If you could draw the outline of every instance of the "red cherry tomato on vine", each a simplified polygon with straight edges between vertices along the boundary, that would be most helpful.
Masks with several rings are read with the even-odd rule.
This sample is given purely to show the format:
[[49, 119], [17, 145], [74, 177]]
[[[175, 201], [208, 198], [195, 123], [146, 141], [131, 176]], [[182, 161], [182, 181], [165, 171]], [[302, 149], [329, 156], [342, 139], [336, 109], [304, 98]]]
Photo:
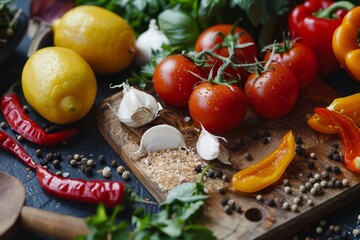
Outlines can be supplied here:
[[222, 134], [231, 131], [241, 123], [245, 115], [247, 107], [246, 97], [242, 89], [236, 85], [227, 86], [223, 84], [213, 84], [208, 82], [204, 82], [196, 86], [190, 97], [189, 104], [189, 110], [192, 118], [198, 125], [202, 124], [206, 130], [214, 134]]
[[[281, 64], [289, 68], [293, 71], [297, 78], [299, 82], [300, 86], [300, 90], [302, 90], [309, 86], [311, 82], [315, 79], [317, 71], [317, 61], [315, 55], [311, 49], [302, 43], [294, 42], [291, 47], [283, 52], [275, 52], [273, 56], [272, 60]], [[264, 57], [264, 61], [268, 61], [271, 55], [271, 52], [267, 52]], [[279, 43], [282, 45], [285, 43]]]
[[191, 60], [182, 55], [172, 55], [167, 57], [158, 64], [155, 69], [153, 79], [153, 85], [155, 90], [157, 94], [164, 102], [173, 106], [180, 107], [187, 107], [188, 105], [189, 98], [193, 90], [195, 84], [202, 80], [197, 76], [206, 77], [202, 69], [194, 64]]
[[[198, 38], [195, 45], [195, 51], [200, 52], [204, 50], [208, 50], [212, 49], [215, 45], [223, 43], [225, 40], [218, 35], [219, 32], [227, 36], [228, 36], [233, 25], [227, 24], [219, 24], [211, 27], [202, 32]], [[241, 49], [235, 49], [235, 55], [239, 63], [250, 63], [254, 62], [257, 52], [257, 48], [254, 40], [251, 35], [242, 28], [236, 26], [235, 30], [235, 34], [240, 33], [238, 41], [239, 44], [246, 43], [253, 43], [253, 45], [248, 46]], [[244, 68], [237, 68], [227, 67], [225, 73], [229, 75], [238, 78], [240, 77], [244, 82], [249, 74], [249, 72]], [[229, 55], [228, 49], [224, 47], [217, 49], [214, 52], [224, 57], [228, 57]], [[215, 75], [217, 70], [222, 64], [221, 60], [210, 57], [214, 63], [214, 67], [213, 69]], [[229, 79], [229, 76], [225, 75], [225, 79]]]
[[252, 73], [248, 78], [245, 85], [245, 90], [249, 106], [259, 116], [266, 119], [275, 119], [283, 116], [289, 112], [294, 106], [297, 100], [299, 92], [299, 83], [294, 73], [288, 68], [277, 63], [271, 63], [269, 67], [270, 69], [258, 75], [257, 73]]

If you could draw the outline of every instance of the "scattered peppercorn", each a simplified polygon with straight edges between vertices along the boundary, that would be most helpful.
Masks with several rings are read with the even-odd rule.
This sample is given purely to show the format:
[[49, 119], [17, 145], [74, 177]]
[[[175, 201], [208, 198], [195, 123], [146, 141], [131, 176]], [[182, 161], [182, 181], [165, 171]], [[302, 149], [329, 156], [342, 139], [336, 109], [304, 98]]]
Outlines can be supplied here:
[[288, 202], [284, 202], [282, 206], [282, 209], [289, 210], [290, 208], [290, 204]]
[[253, 159], [251, 153], [247, 152], [244, 154], [245, 161], [246, 160], [248, 160], [249, 161]]
[[290, 186], [290, 182], [289, 179], [285, 178], [283, 181], [283, 184], [286, 186]]
[[303, 151], [305, 150], [301, 145], [297, 145], [295, 150], [297, 154], [302, 155]]
[[118, 166], [117, 162], [114, 158], [111, 162], [111, 166], [115, 168]]
[[210, 178], [215, 178], [215, 175], [214, 171], [210, 170], [207, 172], [207, 176]]
[[338, 166], [334, 166], [336, 167], [333, 167], [333, 170], [334, 174], [338, 175], [339, 174], [341, 173], [340, 168]]
[[120, 174], [122, 174], [125, 170], [126, 169], [122, 166], [118, 166], [117, 168], [117, 172]]
[[222, 180], [226, 182], [230, 181], [229, 180], [228, 176], [224, 174], [222, 176]]
[[276, 205], [275, 201], [273, 200], [275, 199], [271, 199], [271, 198], [267, 200], [266, 203], [267, 205], [271, 207], [275, 207]]
[[312, 159], [316, 159], [316, 154], [317, 153], [313, 152], [311, 153], [310, 154], [310, 158]]
[[333, 153], [330, 152], [328, 153], [327, 154], [328, 159], [333, 160], [334, 158]]
[[201, 173], [202, 172], [202, 168], [200, 164], [198, 164], [194, 167], [196, 168], [194, 169], [196, 173]]
[[296, 136], [295, 139], [295, 143], [299, 145], [302, 145], [303, 143], [302, 138], [300, 136]]
[[342, 182], [343, 187], [347, 187], [349, 184], [349, 180], [347, 179], [343, 179]]
[[102, 172], [103, 176], [107, 178], [109, 178], [111, 175], [111, 169], [109, 167], [105, 167]]
[[124, 171], [122, 174], [122, 178], [125, 180], [129, 179], [130, 177], [130, 172], [128, 171]]
[[83, 172], [88, 176], [92, 176], [93, 174], [93, 168], [86, 165], [84, 165]]
[[236, 205], [235, 208], [235, 210], [236, 212], [241, 214], [242, 213], [243, 213], [242, 209], [240, 205]]
[[81, 159], [79, 154], [74, 154], [74, 159], [76, 160], [80, 160]]
[[6, 123], [5, 122], [1, 122], [0, 125], [2, 129], [6, 129]]
[[233, 209], [235, 208], [236, 203], [234, 199], [231, 199], [229, 200], [227, 205]]
[[19, 135], [16, 136], [16, 137], [19, 142], [22, 142], [24, 140], [23, 136]]
[[217, 170], [215, 173], [215, 177], [218, 178], [222, 178], [223, 174], [224, 173], [220, 170]]
[[307, 167], [312, 170], [313, 169], [315, 168], [315, 163], [312, 161], [308, 161], [307, 163]]
[[59, 168], [60, 166], [60, 161], [58, 159], [54, 159], [56, 160], [53, 160], [53, 164], [55, 168]]
[[270, 137], [263, 137], [262, 139], [262, 143], [265, 144], [269, 144], [270, 142]]
[[338, 154], [333, 154], [333, 160], [340, 162], [341, 160], [341, 156]]
[[260, 202], [260, 201], [264, 200], [263, 199], [262, 195], [257, 195], [256, 198], [256, 200]]
[[87, 166], [92, 167], [94, 167], [95, 163], [92, 159], [88, 159], [86, 162]]
[[220, 203], [221, 203], [222, 206], [226, 206], [228, 203], [228, 199], [224, 198], [223, 198]]
[[231, 206], [230, 208], [228, 205], [225, 205], [224, 208], [224, 212], [227, 214], [231, 214], [232, 212]]
[[27, 105], [23, 105], [23, 110], [26, 112], [28, 112], [28, 106]]
[[106, 163], [105, 158], [105, 156], [103, 155], [99, 155], [98, 158], [99, 163], [104, 164]]
[[299, 210], [299, 209], [298, 205], [294, 204], [292, 205], [291, 206], [291, 210], [294, 212], [298, 212]]
[[42, 150], [40, 149], [36, 149], [35, 153], [37, 157], [41, 157], [42, 155]]
[[62, 173], [62, 176], [66, 178], [70, 175], [69, 172], [66, 172]]
[[77, 161], [74, 159], [73, 158], [70, 162], [70, 165], [74, 167], [77, 166]]

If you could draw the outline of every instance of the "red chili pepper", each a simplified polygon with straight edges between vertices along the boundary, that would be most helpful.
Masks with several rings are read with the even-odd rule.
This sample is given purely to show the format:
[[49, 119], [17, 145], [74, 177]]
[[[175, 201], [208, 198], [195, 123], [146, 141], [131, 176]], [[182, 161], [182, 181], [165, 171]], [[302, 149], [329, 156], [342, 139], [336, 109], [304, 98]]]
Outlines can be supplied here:
[[324, 108], [315, 108], [315, 113], [324, 118], [336, 131], [340, 137], [342, 144], [342, 150], [345, 164], [348, 169], [357, 173], [360, 173], [360, 133], [359, 129], [352, 119], [335, 111]]
[[39, 145], [47, 147], [56, 145], [69, 138], [77, 134], [79, 130], [74, 128], [54, 133], [47, 134], [38, 124], [27, 115], [22, 106], [19, 99], [18, 95], [12, 91], [13, 85], [8, 92], [1, 97], [0, 102], [1, 110], [4, 116], [12, 129], [28, 140]]
[[326, 76], [339, 70], [340, 69], [340, 65], [335, 56], [332, 49], [332, 39], [335, 29], [342, 23], [342, 19], [348, 10], [349, 10], [355, 6], [351, 3], [346, 1], [341, 1], [334, 3], [330, 0], [309, 0], [297, 6], [290, 12], [288, 24], [290, 32], [294, 33], [296, 37], [300, 37], [298, 41], [306, 45], [312, 49], [316, 56], [318, 64], [318, 75], [322, 76]]
[[125, 191], [125, 186], [123, 182], [106, 181], [100, 180], [92, 181], [88, 181], [79, 179], [69, 178], [65, 178], [54, 174], [42, 167], [38, 165], [37, 172], [38, 180], [43, 189], [50, 194], [56, 197], [68, 200], [79, 201], [89, 203], [103, 203], [107, 207], [113, 208], [116, 204], [120, 204], [123, 198]]
[[17, 156], [20, 160], [30, 167], [34, 169], [36, 169], [37, 165], [28, 154], [16, 141], [3, 131], [0, 130], [0, 146], [1, 148], [10, 152]]
[[[41, 186], [45, 191], [54, 196], [59, 198], [88, 203], [102, 203], [107, 207], [111, 208], [118, 204], [122, 203], [125, 200], [123, 196], [134, 197], [131, 195], [126, 195], [127, 191], [124, 183], [122, 182], [96, 180], [88, 181], [80, 179], [68, 178], [61, 177], [54, 174], [34, 162], [27, 152], [17, 142], [4, 132], [0, 130], [0, 147], [12, 153], [24, 163], [33, 169], [36, 169], [38, 180]], [[136, 197], [133, 199], [136, 200]]]

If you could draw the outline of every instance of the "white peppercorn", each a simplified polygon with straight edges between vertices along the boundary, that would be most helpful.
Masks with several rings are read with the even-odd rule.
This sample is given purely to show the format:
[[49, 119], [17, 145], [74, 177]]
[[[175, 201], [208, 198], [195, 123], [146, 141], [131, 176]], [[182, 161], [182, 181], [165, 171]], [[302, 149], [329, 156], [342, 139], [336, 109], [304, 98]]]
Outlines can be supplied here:
[[320, 186], [325, 188], [326, 186], [327, 188], [327, 181], [323, 180], [320, 182]]
[[94, 160], [90, 159], [89, 158], [86, 162], [86, 165], [90, 167], [93, 167], [95, 164]]
[[290, 208], [290, 204], [288, 202], [284, 202], [282, 205], [282, 209], [289, 210]]
[[109, 167], [105, 167], [102, 172], [103, 176], [107, 178], [109, 178], [111, 175], [111, 169]]
[[311, 160], [312, 159], [316, 159], [316, 153], [315, 152], [311, 152], [310, 155]]
[[61, 171], [57, 171], [56, 174], [58, 176], [62, 175], [62, 172]]
[[342, 184], [345, 188], [346, 187], [349, 185], [349, 180], [345, 178], [345, 179], [342, 180]]
[[299, 210], [299, 209], [298, 205], [294, 204], [291, 206], [291, 210], [294, 212], [298, 212]]
[[307, 202], [307, 203], [309, 206], [313, 206], [314, 204], [314, 203], [312, 199], [309, 199]]
[[257, 201], [262, 201], [263, 199], [262, 195], [257, 195], [256, 198]]
[[321, 175], [319, 173], [315, 173], [314, 176], [315, 181], [316, 180], [320, 180], [321, 179]]
[[74, 154], [74, 159], [76, 160], [80, 160], [80, 155], [78, 154]]
[[284, 192], [288, 194], [291, 194], [291, 188], [289, 186], [285, 186], [284, 188]]
[[122, 174], [125, 170], [126, 169], [122, 166], [118, 166], [117, 168], [117, 172], [120, 174]]
[[316, 229], [316, 233], [319, 234], [321, 234], [323, 231], [322, 227], [317, 227]]
[[360, 232], [359, 229], [353, 229], [352, 233], [354, 237], [358, 236]]
[[306, 193], [306, 187], [304, 185], [300, 185], [299, 188], [300, 192], [304, 193], [305, 191]]
[[122, 174], [122, 178], [125, 180], [129, 179], [130, 175], [130, 172], [128, 171], [124, 171]]

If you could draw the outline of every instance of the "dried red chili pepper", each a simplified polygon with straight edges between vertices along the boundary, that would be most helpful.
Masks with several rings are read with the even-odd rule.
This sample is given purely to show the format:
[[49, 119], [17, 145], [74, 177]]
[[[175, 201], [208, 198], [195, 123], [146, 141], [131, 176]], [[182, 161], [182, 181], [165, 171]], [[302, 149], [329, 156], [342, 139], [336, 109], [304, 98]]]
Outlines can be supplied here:
[[12, 129], [28, 140], [39, 145], [47, 147], [56, 145], [69, 138], [77, 134], [79, 130], [74, 128], [54, 133], [47, 134], [38, 124], [27, 115], [22, 106], [19, 98], [17, 94], [13, 91], [14, 85], [13, 85], [6, 94], [1, 97], [0, 102], [1, 111]]
[[329, 124], [333, 126], [333, 129], [337, 132], [340, 137], [342, 144], [342, 150], [344, 158], [344, 162], [347, 168], [353, 172], [360, 173], [360, 133], [359, 129], [352, 119], [339, 113], [335, 111], [324, 108], [316, 108], [315, 111], [318, 115], [326, 120]]
[[24, 163], [33, 169], [36, 169], [39, 183], [44, 190], [53, 196], [64, 199], [88, 203], [102, 203], [107, 207], [111, 208], [118, 204], [125, 203], [123, 202], [129, 200], [142, 201], [128, 191], [123, 182], [108, 181], [100, 180], [94, 180], [88, 181], [80, 179], [68, 178], [61, 177], [54, 174], [34, 162], [29, 154], [22, 148], [20, 144], [4, 132], [0, 130], [0, 147], [12, 153]]
[[38, 165], [37, 172], [38, 180], [43, 189], [50, 194], [56, 197], [63, 199], [83, 202], [90, 203], [103, 203], [107, 207], [113, 208], [117, 204], [121, 203], [125, 194], [125, 184], [121, 182], [98, 180], [87, 181], [82, 179], [66, 178], [56, 175], [42, 167]]
[[37, 165], [28, 154], [16, 141], [3, 131], [0, 131], [0, 146], [1, 148], [10, 152], [17, 156], [20, 160], [30, 167], [34, 169], [36, 169]]

